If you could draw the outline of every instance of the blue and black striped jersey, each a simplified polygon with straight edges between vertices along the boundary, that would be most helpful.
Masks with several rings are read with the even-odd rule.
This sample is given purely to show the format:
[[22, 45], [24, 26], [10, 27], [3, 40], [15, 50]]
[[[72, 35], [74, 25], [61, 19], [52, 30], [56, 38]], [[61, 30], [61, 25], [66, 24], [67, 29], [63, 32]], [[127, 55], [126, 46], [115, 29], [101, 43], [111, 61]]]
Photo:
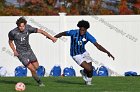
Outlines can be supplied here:
[[85, 46], [85, 45], [89, 40], [91, 43], [95, 43], [96, 41], [96, 39], [88, 32], [87, 31], [84, 35], [80, 35], [80, 33], [79, 29], [75, 29], [77, 30], [72, 30], [66, 31], [66, 36], [71, 36], [71, 42], [70, 55], [73, 56], [77, 55], [82, 54], [86, 51]]

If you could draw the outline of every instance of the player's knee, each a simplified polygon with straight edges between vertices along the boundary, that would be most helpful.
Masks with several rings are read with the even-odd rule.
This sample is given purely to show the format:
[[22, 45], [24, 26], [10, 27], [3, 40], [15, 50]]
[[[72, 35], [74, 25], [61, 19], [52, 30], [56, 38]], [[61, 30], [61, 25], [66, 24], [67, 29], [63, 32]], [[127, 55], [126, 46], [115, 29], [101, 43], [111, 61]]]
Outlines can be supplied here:
[[36, 73], [36, 69], [31, 69], [29, 70], [33, 73]]

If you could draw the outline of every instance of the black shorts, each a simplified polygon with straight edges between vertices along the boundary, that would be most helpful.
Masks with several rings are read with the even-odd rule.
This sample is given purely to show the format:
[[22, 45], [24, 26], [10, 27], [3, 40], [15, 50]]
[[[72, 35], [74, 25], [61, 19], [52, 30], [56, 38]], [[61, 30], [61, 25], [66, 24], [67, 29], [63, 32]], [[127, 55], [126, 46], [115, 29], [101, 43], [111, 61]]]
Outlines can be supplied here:
[[19, 53], [18, 59], [20, 60], [25, 67], [30, 63], [32, 62], [36, 62], [37, 60], [37, 59], [33, 51], [31, 50], [29, 50], [26, 52]]

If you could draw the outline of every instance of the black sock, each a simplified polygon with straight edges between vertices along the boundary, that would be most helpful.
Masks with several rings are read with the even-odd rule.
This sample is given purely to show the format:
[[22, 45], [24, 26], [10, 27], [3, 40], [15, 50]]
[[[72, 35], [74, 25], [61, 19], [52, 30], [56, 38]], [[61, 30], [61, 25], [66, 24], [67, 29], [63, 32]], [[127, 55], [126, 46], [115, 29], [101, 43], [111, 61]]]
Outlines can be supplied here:
[[35, 74], [34, 73], [33, 77], [35, 81], [39, 84], [41, 84], [42, 83], [39, 77]]

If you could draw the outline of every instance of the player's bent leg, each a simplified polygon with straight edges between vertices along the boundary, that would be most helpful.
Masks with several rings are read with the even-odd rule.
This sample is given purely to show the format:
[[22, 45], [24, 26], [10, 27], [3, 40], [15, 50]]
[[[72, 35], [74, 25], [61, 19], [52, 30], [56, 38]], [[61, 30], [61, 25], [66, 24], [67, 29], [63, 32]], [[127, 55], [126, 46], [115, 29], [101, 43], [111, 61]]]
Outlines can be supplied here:
[[39, 66], [39, 64], [37, 60], [33, 61], [31, 63], [35, 68], [37, 70]]
[[87, 85], [91, 85], [92, 77], [93, 68], [92, 67], [92, 63], [90, 63], [92, 62], [88, 63], [85, 61], [81, 63], [81, 67], [85, 68], [84, 69], [84, 71], [87, 71], [85, 73], [87, 74], [86, 81], [85, 81]]
[[92, 77], [92, 73], [93, 69], [91, 61], [90, 63], [88, 63], [85, 61], [83, 62], [82, 62], [80, 66], [83, 68], [84, 68], [84, 73], [88, 74], [87, 75], [87, 77]]
[[31, 72], [32, 76], [34, 79], [39, 85], [40, 86], [45, 86], [41, 81], [39, 77], [37, 75], [35, 67], [31, 64], [33, 63], [29, 63], [27, 66], [27, 67]]
[[92, 63], [90, 63], [92, 62], [88, 63], [90, 67], [90, 68], [87, 74], [88, 78], [87, 76], [87, 80], [86, 84], [89, 85], [93, 85], [91, 83], [92, 79], [93, 71]]
[[93, 73], [93, 71], [92, 62], [88, 63], [87, 64], [89, 65], [87, 70], [88, 74], [87, 72], [87, 77], [92, 77]]
[[93, 85], [91, 83], [92, 79], [93, 71], [92, 63], [90, 63], [92, 62], [88, 63], [90, 67], [90, 70], [88, 72], [87, 77], [88, 75], [87, 80], [86, 84], [89, 85]]
[[85, 82], [87, 81], [87, 76], [88, 72], [87, 69], [89, 65], [88, 65], [86, 61], [83, 61], [80, 66], [85, 69], [81, 70], [80, 71], [80, 72]]
[[[37, 60], [33, 61], [31, 63], [35, 68], [37, 72], [38, 67], [39, 69], [39, 64]], [[45, 86], [42, 81], [39, 85], [40, 87]]]

